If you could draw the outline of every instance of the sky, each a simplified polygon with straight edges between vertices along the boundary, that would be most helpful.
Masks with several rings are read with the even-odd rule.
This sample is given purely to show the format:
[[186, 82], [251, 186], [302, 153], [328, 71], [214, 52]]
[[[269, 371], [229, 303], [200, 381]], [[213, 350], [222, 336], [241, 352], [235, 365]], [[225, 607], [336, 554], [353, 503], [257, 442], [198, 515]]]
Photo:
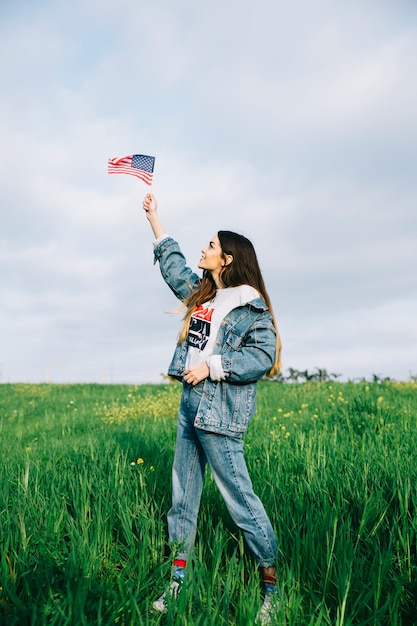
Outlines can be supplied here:
[[417, 8], [415, 1], [357, 0], [294, 0], [212, 0], [203, 3], [192, 0], [72, 0], [4, 0], [0, 6], [1, 127], [0, 180], [1, 215], [0, 240], [0, 382], [119, 382], [131, 384], [162, 381], [173, 352], [180, 323], [178, 302], [164, 283], [153, 260], [153, 236], [141, 205], [149, 186], [132, 176], [108, 176], [107, 159], [137, 153], [156, 155], [153, 189], [166, 232], [179, 241], [190, 266], [196, 270], [201, 250], [218, 230], [229, 228], [253, 240], [283, 341], [283, 371], [323, 368], [345, 380], [376, 376], [405, 380], [417, 374]]

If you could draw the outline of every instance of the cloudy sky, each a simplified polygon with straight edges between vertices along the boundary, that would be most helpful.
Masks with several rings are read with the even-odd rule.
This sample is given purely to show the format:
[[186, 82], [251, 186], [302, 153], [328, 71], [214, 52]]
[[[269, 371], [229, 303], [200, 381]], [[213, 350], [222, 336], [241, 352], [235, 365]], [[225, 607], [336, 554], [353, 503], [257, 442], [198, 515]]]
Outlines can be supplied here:
[[343, 379], [379, 375], [405, 380], [417, 373], [417, 7], [415, 1], [357, 0], [256, 0], [212, 0], [203, 3], [192, 0], [72, 0], [4, 0], [0, 9], [1, 116], [0, 339], [0, 381], [105, 382], [159, 382], [169, 363], [179, 325], [176, 302], [153, 263], [151, 230], [140, 205], [149, 188], [134, 176], [107, 176], [107, 158], [135, 153], [157, 154], [154, 187], [166, 231], [180, 240], [190, 265], [196, 268], [200, 250], [219, 229], [234, 229], [253, 239], [282, 334], [284, 370], [324, 368], [343, 375]]

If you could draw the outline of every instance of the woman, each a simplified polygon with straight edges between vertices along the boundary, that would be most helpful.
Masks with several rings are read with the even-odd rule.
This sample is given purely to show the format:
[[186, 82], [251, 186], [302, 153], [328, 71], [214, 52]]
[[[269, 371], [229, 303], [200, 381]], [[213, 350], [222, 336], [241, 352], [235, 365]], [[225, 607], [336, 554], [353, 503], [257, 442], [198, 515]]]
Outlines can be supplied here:
[[150, 193], [142, 203], [155, 237], [154, 249], [155, 261], [159, 260], [162, 277], [184, 306], [185, 314], [177, 345], [168, 374], [182, 381], [183, 388], [178, 419], [176, 447], [172, 473], [172, 506], [168, 513], [169, 544], [177, 547], [173, 567], [173, 578], [169, 589], [152, 606], [159, 611], [167, 611], [167, 593], [175, 597], [184, 578], [187, 561], [194, 544], [198, 513], [205, 469], [207, 463], [233, 520], [240, 529], [261, 570], [265, 587], [265, 599], [257, 617], [262, 624], [270, 623], [279, 595], [276, 579], [276, 539], [270, 522], [261, 502], [254, 492], [243, 455], [243, 437], [255, 409], [256, 381], [266, 374], [273, 375], [279, 371], [281, 345], [272, 309], [253, 246], [245, 237], [229, 231], [220, 231], [203, 250], [198, 267], [203, 270], [202, 279], [188, 267], [177, 243], [166, 234], [157, 213], [157, 201]]

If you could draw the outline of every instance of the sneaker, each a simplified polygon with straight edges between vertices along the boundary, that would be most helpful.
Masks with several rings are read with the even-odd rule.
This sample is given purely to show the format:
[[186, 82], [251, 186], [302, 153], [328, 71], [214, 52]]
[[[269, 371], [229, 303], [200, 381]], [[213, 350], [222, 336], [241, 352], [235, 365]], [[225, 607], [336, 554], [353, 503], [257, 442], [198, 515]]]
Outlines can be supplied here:
[[256, 617], [256, 624], [260, 624], [263, 626], [275, 623], [276, 616], [279, 605], [279, 595], [267, 593], [264, 598], [262, 606], [259, 610]]
[[180, 584], [175, 580], [170, 583], [169, 589], [166, 591], [155, 601], [152, 604], [154, 610], [163, 613], [167, 613], [168, 604], [171, 599], [175, 599], [178, 595], [180, 590]]

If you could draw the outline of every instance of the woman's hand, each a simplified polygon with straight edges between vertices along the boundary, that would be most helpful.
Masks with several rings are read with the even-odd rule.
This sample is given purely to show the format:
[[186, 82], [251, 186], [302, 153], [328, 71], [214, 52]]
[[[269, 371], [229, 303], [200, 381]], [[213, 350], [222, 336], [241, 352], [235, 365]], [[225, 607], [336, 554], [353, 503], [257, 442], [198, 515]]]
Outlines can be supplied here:
[[157, 239], [166, 233], [157, 213], [158, 204], [155, 197], [152, 193], [148, 193], [144, 198], [143, 203], [143, 208], [146, 213], [146, 216], [152, 228], [155, 238]]
[[157, 213], [157, 202], [155, 197], [152, 193], [148, 193], [145, 197], [143, 201], [143, 208], [147, 214], [147, 218], [150, 219]]
[[207, 363], [202, 363], [190, 369], [189, 369], [184, 372], [184, 377], [185, 382], [194, 386], [201, 382], [201, 381], [208, 378], [210, 372]]

